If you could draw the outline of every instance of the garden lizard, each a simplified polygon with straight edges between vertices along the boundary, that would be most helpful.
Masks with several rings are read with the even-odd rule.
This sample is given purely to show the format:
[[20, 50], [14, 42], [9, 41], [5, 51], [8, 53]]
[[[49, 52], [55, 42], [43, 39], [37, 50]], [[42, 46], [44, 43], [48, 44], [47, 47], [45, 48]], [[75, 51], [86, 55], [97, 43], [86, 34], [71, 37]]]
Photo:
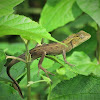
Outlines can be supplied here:
[[[51, 73], [47, 71], [47, 70], [42, 67], [42, 63], [45, 56], [48, 55], [56, 55], [63, 54], [63, 56], [65, 63], [70, 64], [68, 65], [72, 65], [66, 61], [66, 52], [68, 52], [72, 50], [74, 48], [81, 44], [87, 40], [91, 37], [91, 35], [84, 31], [81, 31], [75, 34], [73, 34], [68, 37], [64, 40], [63, 39], [62, 43], [66, 44], [64, 45], [60, 43], [52, 43], [44, 45], [38, 46], [30, 50], [29, 53], [31, 54], [31, 58], [34, 60], [40, 57], [41, 57], [39, 61], [38, 66], [39, 70], [41, 69], [42, 70], [46, 73], [47, 77], [48, 76], [47, 72], [48, 73], [52, 74]], [[10, 68], [15, 64], [20, 61], [17, 60], [15, 59], [11, 61], [7, 66], [7, 70], [6, 70], [8, 75], [12, 80], [17, 87], [21, 96], [22, 96], [22, 93], [20, 88], [17, 82], [16, 83], [16, 79], [15, 81], [10, 74]], [[25, 59], [25, 53], [21, 55], [20, 54], [19, 58]], [[39, 71], [37, 72], [39, 73]]]

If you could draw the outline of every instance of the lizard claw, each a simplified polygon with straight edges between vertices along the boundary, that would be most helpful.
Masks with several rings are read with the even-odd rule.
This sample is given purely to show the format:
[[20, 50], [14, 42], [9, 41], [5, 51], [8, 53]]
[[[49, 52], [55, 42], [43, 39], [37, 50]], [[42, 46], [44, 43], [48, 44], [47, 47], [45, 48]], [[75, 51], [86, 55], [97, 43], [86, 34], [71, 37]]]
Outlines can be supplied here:
[[52, 75], [56, 75], [54, 74], [53, 74], [48, 71], [46, 70], [48, 69], [43, 68], [40, 64], [38, 72], [38, 76], [39, 74], [40, 69], [44, 71], [47, 77], [49, 78], [48, 74], [47, 73], [51, 74]]
[[72, 67], [76, 66], [75, 65], [71, 64], [70, 63], [66, 61], [65, 63]]

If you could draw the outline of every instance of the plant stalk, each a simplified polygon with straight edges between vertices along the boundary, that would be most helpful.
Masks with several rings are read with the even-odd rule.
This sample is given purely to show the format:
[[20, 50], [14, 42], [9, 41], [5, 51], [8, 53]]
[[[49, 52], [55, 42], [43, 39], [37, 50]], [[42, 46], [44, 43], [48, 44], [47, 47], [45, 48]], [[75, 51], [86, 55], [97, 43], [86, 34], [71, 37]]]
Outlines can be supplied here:
[[97, 47], [96, 54], [99, 65], [100, 63], [100, 27], [98, 25], [97, 28], [98, 26], [97, 33]]
[[[27, 41], [26, 46], [26, 52], [25, 56], [26, 60], [27, 74], [27, 85], [30, 80], [30, 66], [31, 58], [28, 48], [29, 41]], [[30, 86], [28, 87], [27, 88], [27, 100], [31, 100], [31, 86]]]
[[[28, 63], [26, 64], [27, 68], [27, 85], [30, 80], [30, 63]], [[31, 84], [28, 88], [27, 86], [27, 100], [31, 100]]]

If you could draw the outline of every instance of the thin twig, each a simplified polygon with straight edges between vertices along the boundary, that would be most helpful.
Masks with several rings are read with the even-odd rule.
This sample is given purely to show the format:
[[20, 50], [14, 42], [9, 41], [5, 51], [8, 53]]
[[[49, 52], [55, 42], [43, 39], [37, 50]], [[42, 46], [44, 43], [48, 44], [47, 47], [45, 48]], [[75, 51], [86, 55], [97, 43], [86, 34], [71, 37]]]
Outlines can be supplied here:
[[23, 62], [25, 63], [27, 62], [23, 59], [18, 57], [10, 56], [6, 56], [6, 59], [15, 59]]

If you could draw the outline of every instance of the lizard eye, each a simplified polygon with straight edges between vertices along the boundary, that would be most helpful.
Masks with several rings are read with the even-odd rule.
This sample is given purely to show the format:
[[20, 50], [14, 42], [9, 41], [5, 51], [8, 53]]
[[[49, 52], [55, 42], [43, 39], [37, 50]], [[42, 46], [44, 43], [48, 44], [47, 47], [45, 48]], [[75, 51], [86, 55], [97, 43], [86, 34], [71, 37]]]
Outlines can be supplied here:
[[81, 39], [85, 37], [84, 36], [82, 33], [80, 36]]

